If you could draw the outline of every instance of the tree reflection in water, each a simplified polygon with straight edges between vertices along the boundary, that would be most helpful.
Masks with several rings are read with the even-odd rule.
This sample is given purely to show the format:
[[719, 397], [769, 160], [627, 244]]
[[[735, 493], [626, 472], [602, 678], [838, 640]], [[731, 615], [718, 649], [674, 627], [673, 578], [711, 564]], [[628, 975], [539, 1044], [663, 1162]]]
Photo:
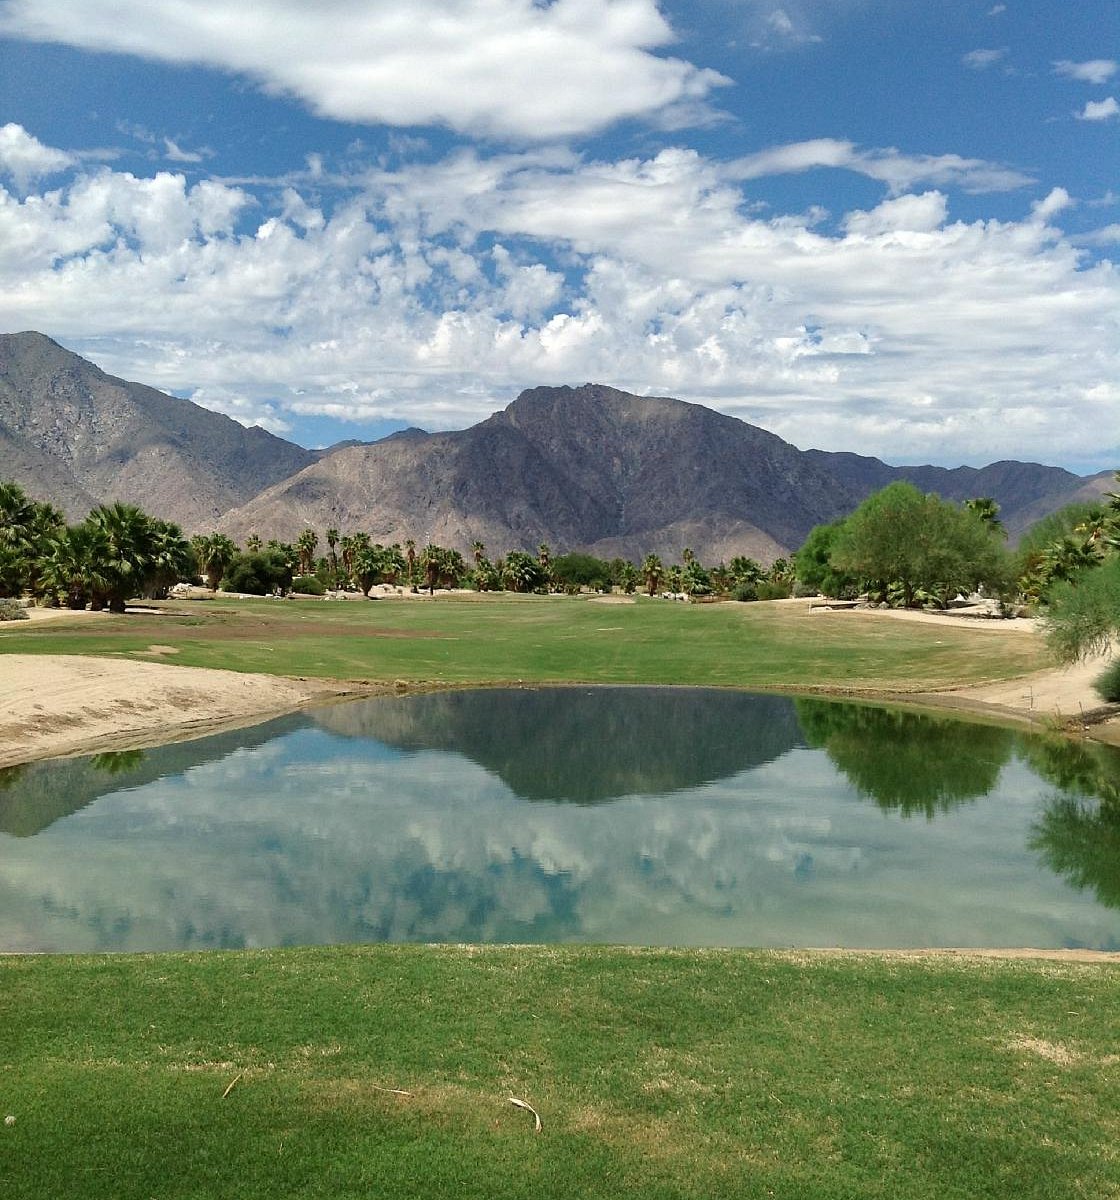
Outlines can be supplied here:
[[795, 705], [803, 732], [810, 746], [823, 750], [861, 795], [873, 800], [885, 810], [895, 810], [908, 817], [922, 812], [928, 819], [987, 794], [994, 786], [1011, 753], [1015, 735], [1005, 729], [915, 712], [848, 703], [798, 699]]
[[1044, 778], [1062, 790], [1050, 798], [1043, 813], [1032, 829], [1030, 844], [1051, 870], [1079, 889], [1092, 889], [1101, 904], [1120, 909], [1120, 754], [1110, 748], [1055, 738], [1038, 739], [1030, 740], [1024, 753], [1031, 766]]

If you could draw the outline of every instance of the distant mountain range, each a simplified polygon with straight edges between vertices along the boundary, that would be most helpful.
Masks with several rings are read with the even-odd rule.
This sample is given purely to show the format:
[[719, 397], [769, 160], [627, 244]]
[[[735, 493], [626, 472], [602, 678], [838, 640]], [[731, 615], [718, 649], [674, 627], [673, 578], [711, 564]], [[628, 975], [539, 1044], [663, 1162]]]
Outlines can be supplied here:
[[467, 551], [480, 540], [492, 556], [546, 542], [557, 552], [576, 549], [634, 559], [652, 551], [675, 561], [686, 545], [708, 563], [744, 554], [766, 561], [797, 548], [813, 525], [845, 515], [870, 493], [899, 478], [952, 499], [993, 496], [1013, 538], [1035, 520], [1073, 500], [1095, 498], [1112, 486], [1112, 473], [1084, 477], [1040, 464], [1001, 462], [983, 468], [897, 467], [853, 454], [798, 449], [769, 432], [701, 406], [667, 398], [639, 397], [599, 384], [529, 389], [502, 411], [464, 431], [431, 434], [412, 428], [373, 443], [341, 443], [324, 451], [311, 451], [149, 387], [116, 379], [39, 333], [0, 334], [0, 479], [14, 479], [34, 498], [53, 502], [76, 520], [98, 503], [121, 499], [183, 526], [187, 534], [221, 529], [242, 542], [251, 533], [293, 542], [304, 528], [367, 532], [379, 542], [430, 541]]

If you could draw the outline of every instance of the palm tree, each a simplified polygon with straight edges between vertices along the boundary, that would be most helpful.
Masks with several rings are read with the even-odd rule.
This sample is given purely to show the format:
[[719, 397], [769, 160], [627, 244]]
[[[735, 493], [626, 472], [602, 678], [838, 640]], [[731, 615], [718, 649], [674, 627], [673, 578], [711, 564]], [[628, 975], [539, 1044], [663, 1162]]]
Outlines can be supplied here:
[[405, 542], [407, 573], [407, 583], [414, 592], [416, 589], [416, 563], [417, 559], [416, 550], [416, 544], [413, 538], [408, 538]]
[[246, 542], [246, 548], [249, 553], [259, 553], [263, 547], [263, 543], [261, 537], [255, 532], [248, 535]]
[[965, 500], [964, 507], [972, 512], [992, 530], [997, 531], [1006, 539], [1006, 531], [998, 516], [1000, 507], [992, 497], [979, 497]]
[[99, 506], [89, 514], [88, 521], [104, 534], [106, 559], [101, 565], [108, 586], [93, 593], [92, 602], [95, 607], [108, 607], [111, 612], [124, 613], [126, 599], [140, 594], [153, 564], [155, 547], [152, 523], [145, 513], [135, 505], [116, 502]]
[[109, 555], [108, 542], [103, 530], [87, 521], [77, 525], [61, 528], [48, 542], [42, 564], [41, 587], [61, 604], [70, 609], [83, 609], [97, 593], [103, 594], [108, 590], [110, 582], [101, 565]]
[[307, 528], [300, 533], [296, 543], [296, 550], [298, 557], [299, 575], [310, 575], [314, 568], [314, 560], [319, 538], [313, 529]]
[[151, 564], [144, 593], [147, 598], [166, 598], [170, 586], [190, 573], [191, 568], [192, 548], [184, 537], [181, 529], [177, 524], [151, 518], [152, 534]]
[[664, 567], [661, 559], [655, 554], [651, 553], [645, 557], [641, 565], [641, 573], [646, 585], [648, 593], [651, 597], [656, 595], [664, 572]]
[[337, 553], [337, 548], [339, 541], [339, 530], [335, 528], [328, 528], [325, 534], [329, 552], [329, 565], [332, 584], [337, 587], [339, 564]]
[[212, 591], [218, 589], [225, 574], [238, 552], [236, 545], [227, 535], [215, 531], [209, 536], [198, 535], [191, 539], [191, 546], [195, 553], [200, 570], [206, 577], [208, 586]]

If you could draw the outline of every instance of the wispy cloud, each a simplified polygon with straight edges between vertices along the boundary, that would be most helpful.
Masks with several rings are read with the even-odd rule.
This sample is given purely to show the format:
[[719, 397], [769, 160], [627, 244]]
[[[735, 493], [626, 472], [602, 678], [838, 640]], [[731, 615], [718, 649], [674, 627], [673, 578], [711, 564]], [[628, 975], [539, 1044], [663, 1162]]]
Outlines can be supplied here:
[[1059, 60], [1054, 62], [1053, 66], [1056, 74], [1079, 81], [1100, 85], [1105, 84], [1120, 71], [1120, 65], [1115, 60], [1105, 59], [1097, 59], [1081, 62], [1075, 62], [1068, 60]]
[[920, 184], [953, 185], [973, 194], [1014, 190], [1035, 182], [1031, 176], [1007, 165], [954, 155], [906, 155], [895, 149], [860, 148], [851, 142], [834, 139], [814, 139], [809, 141], [778, 146], [737, 160], [729, 166], [729, 173], [741, 179], [800, 172], [816, 168], [828, 168], [849, 170], [883, 182], [896, 194]]
[[982, 49], [975, 49], [962, 56], [962, 62], [968, 67], [975, 70], [984, 70], [1002, 61], [1007, 57], [1009, 50], [1005, 48]]

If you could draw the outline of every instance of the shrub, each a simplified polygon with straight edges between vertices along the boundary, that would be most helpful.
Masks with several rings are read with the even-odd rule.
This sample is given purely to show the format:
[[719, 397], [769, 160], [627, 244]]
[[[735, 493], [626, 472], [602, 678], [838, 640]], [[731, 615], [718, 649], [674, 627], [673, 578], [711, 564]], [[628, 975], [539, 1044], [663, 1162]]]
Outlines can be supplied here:
[[10, 598], [2, 598], [0, 601], [0, 621], [25, 620], [29, 619], [29, 615], [25, 608], [15, 600]]
[[731, 594], [733, 600], [743, 602], [749, 602], [759, 600], [759, 585], [755, 583], [749, 583], [743, 582], [734, 587]]
[[1120, 703], [1120, 659], [1113, 660], [1103, 673], [1096, 678], [1093, 685], [1098, 694], [1108, 703]]
[[792, 592], [789, 584], [766, 580], [762, 580], [756, 585], [757, 599], [761, 601], [770, 600], [789, 599]]
[[314, 575], [294, 577], [291, 586], [291, 592], [317, 596], [323, 596], [326, 592], [326, 587], [322, 580]]

